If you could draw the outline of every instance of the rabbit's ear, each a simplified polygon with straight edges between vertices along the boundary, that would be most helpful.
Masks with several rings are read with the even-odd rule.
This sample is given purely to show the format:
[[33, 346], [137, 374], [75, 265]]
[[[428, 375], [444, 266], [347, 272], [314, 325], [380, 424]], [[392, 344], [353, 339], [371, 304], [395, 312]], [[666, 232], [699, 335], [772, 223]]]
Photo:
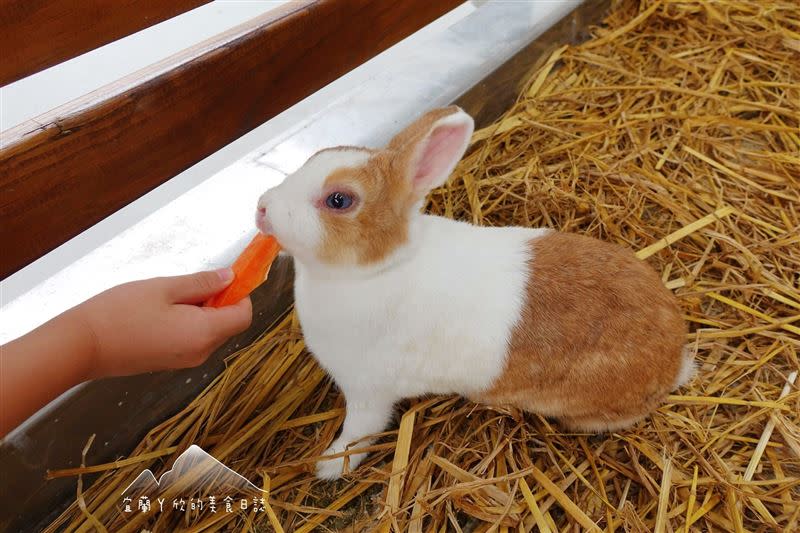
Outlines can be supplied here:
[[468, 147], [474, 127], [473, 119], [456, 105], [447, 108], [434, 110], [425, 114], [396, 136], [389, 144], [389, 149], [397, 151], [402, 160], [404, 177], [409, 181], [410, 187], [416, 197], [422, 197], [429, 191], [445, 182]]

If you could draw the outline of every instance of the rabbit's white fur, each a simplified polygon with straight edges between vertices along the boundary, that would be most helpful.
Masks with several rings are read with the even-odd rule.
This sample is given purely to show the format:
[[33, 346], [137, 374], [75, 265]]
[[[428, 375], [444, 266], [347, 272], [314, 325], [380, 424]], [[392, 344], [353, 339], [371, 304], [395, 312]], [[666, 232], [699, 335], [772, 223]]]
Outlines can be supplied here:
[[[339, 453], [355, 440], [383, 430], [389, 421], [394, 403], [400, 399], [430, 393], [457, 393], [465, 395], [488, 388], [501, 372], [512, 329], [519, 319], [528, 277], [529, 240], [544, 230], [516, 228], [480, 228], [438, 217], [418, 214], [413, 218], [411, 243], [388, 259], [393, 267], [359, 275], [351, 269], [352, 277], [327, 276], [298, 262], [295, 283], [296, 304], [307, 345], [345, 394], [347, 412], [342, 433], [325, 454]], [[342, 472], [342, 459], [319, 462], [317, 474], [324, 478], [337, 478]], [[365, 454], [352, 454], [348, 461], [353, 469]], [[354, 447], [367, 445], [362, 441]]]

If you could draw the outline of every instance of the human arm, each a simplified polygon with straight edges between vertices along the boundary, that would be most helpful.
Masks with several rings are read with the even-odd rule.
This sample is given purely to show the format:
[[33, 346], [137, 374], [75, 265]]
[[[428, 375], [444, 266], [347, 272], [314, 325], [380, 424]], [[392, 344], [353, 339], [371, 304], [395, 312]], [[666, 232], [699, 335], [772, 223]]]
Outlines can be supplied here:
[[246, 329], [253, 317], [249, 296], [234, 305], [220, 308], [205, 308], [198, 305], [227, 286], [232, 279], [232, 271], [224, 270], [131, 282], [110, 289], [65, 312], [25, 335], [0, 347], [0, 436], [4, 435], [50, 401], [73, 386], [90, 379], [196, 366], [204, 362], [210, 353], [229, 337]]

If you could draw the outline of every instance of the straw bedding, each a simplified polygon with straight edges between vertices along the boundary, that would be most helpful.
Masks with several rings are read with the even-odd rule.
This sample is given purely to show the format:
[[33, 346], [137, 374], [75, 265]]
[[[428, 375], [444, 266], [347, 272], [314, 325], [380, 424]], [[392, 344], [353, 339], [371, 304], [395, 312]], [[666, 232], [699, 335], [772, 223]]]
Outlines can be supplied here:
[[[530, 76], [515, 105], [497, 122], [475, 133], [473, 145], [448, 184], [430, 195], [428, 211], [485, 225], [549, 226], [629, 246], [657, 270], [677, 296], [691, 331], [687, 339], [699, 364], [698, 376], [648, 419], [624, 432], [599, 436], [563, 433], [558, 426], [535, 415], [494, 409], [449, 396], [410, 400], [399, 407], [398, 421], [383, 436], [362, 468], [337, 483], [317, 482], [310, 471], [344, 419], [344, 400], [305, 350], [296, 317], [291, 312], [251, 346], [231, 357], [224, 373], [179, 414], [153, 429], [128, 459], [92, 469], [105, 472], [51, 528], [172, 531], [267, 530], [526, 531], [800, 531], [800, 381], [795, 382], [800, 342], [800, 10], [794, 0], [691, 2], [645, 0], [616, 2], [604, 24], [582, 45], [558, 49]], [[177, 514], [133, 515], [124, 526], [116, 521], [119, 492], [146, 466], [162, 473], [193, 442], [252, 481], [270, 486], [266, 513]]]

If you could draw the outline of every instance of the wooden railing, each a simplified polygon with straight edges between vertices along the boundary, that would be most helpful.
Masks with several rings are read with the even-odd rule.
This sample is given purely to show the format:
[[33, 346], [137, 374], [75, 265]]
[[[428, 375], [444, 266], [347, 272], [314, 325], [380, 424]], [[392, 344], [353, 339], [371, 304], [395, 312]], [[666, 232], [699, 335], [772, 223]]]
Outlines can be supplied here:
[[43, 1], [21, 0], [0, 0], [0, 50], [3, 58], [0, 62], [0, 86], [7, 84], [173, 17], [210, 1], [208, 0], [172, 0], [163, 2], [148, 0], [128, 0], [121, 2], [106, 0], [49, 0]]
[[[0, 278], [5, 278], [109, 215], [460, 4], [461, 0], [299, 0], [289, 3], [46, 114], [0, 133]], [[0, 81], [6, 83], [204, 3], [200, 1], [152, 2], [133, 0], [125, 2], [0, 0], [0, 50], [13, 49], [15, 53], [0, 60]]]

